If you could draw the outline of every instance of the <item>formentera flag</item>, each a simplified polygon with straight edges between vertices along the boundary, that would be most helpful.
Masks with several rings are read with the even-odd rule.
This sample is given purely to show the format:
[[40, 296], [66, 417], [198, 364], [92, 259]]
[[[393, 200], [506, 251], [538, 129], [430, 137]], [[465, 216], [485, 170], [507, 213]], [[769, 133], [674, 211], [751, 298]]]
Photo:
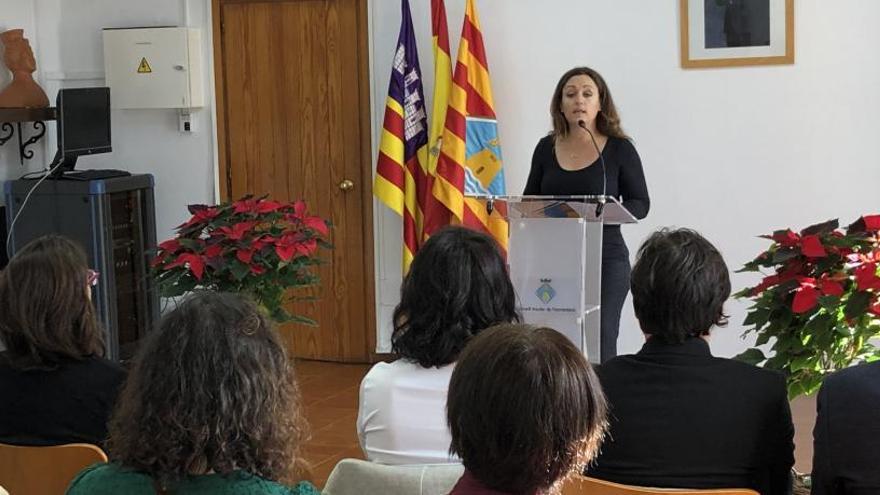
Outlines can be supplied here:
[[466, 11], [446, 117], [433, 189], [434, 194], [461, 224], [487, 232], [493, 236], [505, 252], [507, 248], [508, 226], [505, 218], [507, 213], [502, 206], [488, 213], [482, 202], [464, 197], [469, 194], [483, 194], [502, 195], [506, 193], [502, 159], [487, 62], [479, 21], [473, 0], [467, 0]]

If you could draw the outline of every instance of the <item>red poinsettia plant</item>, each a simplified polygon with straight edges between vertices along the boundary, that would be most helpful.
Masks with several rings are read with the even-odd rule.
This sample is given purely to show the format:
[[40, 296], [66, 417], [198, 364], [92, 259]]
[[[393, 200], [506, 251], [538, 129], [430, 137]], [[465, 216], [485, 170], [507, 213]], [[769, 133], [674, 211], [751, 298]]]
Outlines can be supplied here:
[[757, 347], [772, 342], [773, 355], [767, 358], [759, 348], [750, 349], [737, 357], [743, 360], [785, 372], [788, 378], [789, 397], [815, 393], [827, 373], [860, 362], [880, 359], [880, 351], [869, 340], [880, 335], [880, 215], [866, 215], [841, 231], [837, 219], [808, 227], [798, 233], [787, 228], [762, 237], [772, 240], [771, 246], [739, 271], [744, 272], [766, 272], [759, 285], [737, 292], [734, 297], [751, 299], [753, 303], [744, 322], [749, 327], [744, 334], [757, 333]]
[[261, 197], [246, 196], [240, 200], [212, 206], [204, 205], [189, 205], [191, 219], [176, 228], [176, 236], [159, 244], [153, 266], [163, 298], [179, 296], [197, 288], [246, 293], [266, 309], [271, 317], [279, 322], [294, 321], [315, 324], [311, 319], [287, 313], [283, 306], [290, 299], [286, 294], [289, 288], [315, 285], [319, 280], [312, 267], [322, 262], [318, 256], [318, 248], [329, 248], [329, 222], [319, 217], [308, 215], [304, 201], [285, 203]]

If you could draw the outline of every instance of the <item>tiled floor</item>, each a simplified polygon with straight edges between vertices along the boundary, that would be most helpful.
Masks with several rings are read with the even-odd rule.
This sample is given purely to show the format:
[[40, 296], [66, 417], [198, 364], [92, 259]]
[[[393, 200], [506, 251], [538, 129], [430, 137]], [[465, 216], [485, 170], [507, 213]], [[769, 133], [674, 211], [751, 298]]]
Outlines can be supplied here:
[[[310, 421], [312, 435], [304, 450], [305, 456], [312, 469], [312, 480], [318, 487], [323, 487], [329, 474], [337, 462], [343, 458], [364, 458], [357, 440], [356, 427], [358, 392], [360, 382], [370, 366], [332, 363], [299, 360], [297, 364], [297, 372], [302, 394], [306, 417]], [[795, 468], [801, 472], [809, 472], [812, 459], [812, 430], [815, 419], [815, 397], [795, 399], [792, 404], [793, 421], [795, 426]]]
[[356, 422], [359, 384], [371, 365], [345, 364], [298, 360], [296, 366], [297, 375], [301, 390], [305, 414], [310, 424], [311, 436], [304, 449], [305, 459], [311, 466], [312, 480], [318, 487], [323, 487], [330, 472], [339, 460], [345, 458], [363, 458], [356, 434]]

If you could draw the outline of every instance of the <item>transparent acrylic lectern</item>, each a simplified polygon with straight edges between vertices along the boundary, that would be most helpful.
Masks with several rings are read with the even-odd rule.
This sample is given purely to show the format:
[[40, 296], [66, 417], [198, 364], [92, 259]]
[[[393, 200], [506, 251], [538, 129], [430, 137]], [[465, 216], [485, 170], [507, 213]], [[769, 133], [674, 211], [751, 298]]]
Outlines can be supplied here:
[[508, 219], [509, 227], [508, 260], [510, 275], [518, 297], [519, 309], [526, 323], [551, 327], [564, 334], [594, 363], [600, 362], [600, 316], [603, 225], [633, 223], [638, 220], [614, 198], [605, 196], [469, 196], [470, 200], [478, 203], [489, 211], [495, 211]]

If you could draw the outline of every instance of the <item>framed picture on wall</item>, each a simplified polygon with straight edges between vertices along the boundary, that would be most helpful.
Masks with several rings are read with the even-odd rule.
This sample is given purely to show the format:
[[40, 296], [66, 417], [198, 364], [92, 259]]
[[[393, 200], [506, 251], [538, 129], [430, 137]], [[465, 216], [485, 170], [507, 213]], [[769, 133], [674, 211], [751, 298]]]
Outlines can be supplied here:
[[681, 62], [683, 68], [725, 67], [734, 66], [787, 64], [794, 64], [793, 0], [680, 0]]

